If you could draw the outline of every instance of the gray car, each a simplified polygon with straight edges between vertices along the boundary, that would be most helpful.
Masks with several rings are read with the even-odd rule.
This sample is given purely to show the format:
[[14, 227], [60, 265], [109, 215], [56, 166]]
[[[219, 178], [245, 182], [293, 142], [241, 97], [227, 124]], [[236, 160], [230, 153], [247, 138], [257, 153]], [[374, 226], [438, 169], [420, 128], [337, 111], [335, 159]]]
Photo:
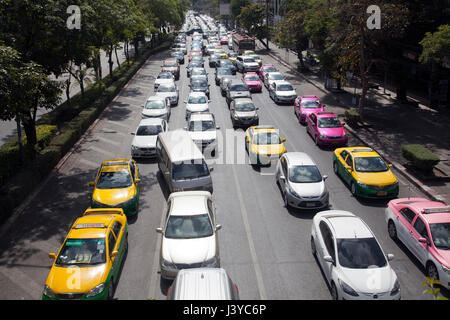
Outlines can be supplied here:
[[232, 100], [236, 98], [240, 98], [245, 97], [251, 98], [251, 94], [249, 90], [247, 85], [241, 80], [232, 80], [227, 84], [226, 91], [226, 99], [228, 106], [229, 107]]
[[324, 182], [327, 177], [326, 175], [322, 176], [314, 161], [305, 153], [301, 152], [290, 152], [282, 154], [277, 164], [275, 177], [283, 198], [286, 208], [291, 207], [301, 209], [323, 209], [329, 207], [329, 194]]
[[216, 64], [216, 68], [225, 67], [227, 67], [231, 69], [233, 75], [237, 74], [236, 73], [236, 67], [232, 62], [231, 60], [227, 59], [220, 59]]
[[226, 95], [226, 89], [228, 82], [232, 81], [232, 80], [236, 79], [235, 76], [230, 75], [226, 75], [221, 78], [219, 82], [220, 92], [221, 90], [221, 95], [224, 96]]
[[259, 116], [257, 112], [260, 108], [256, 108], [251, 98], [236, 98], [231, 102], [230, 107], [230, 115], [233, 127], [233, 128], [240, 127], [247, 127], [259, 124]]
[[219, 67], [221, 68], [217, 68], [215, 72], [215, 81], [216, 85], [219, 85], [220, 83], [220, 79], [224, 76], [228, 75], [232, 75], [232, 72], [230, 68], [224, 67]]

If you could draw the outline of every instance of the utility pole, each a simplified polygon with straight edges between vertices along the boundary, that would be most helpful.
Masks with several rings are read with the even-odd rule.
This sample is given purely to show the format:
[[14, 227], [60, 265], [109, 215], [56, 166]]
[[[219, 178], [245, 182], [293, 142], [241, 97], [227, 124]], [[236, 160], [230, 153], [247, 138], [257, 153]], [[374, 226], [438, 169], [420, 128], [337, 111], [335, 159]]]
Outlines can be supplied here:
[[269, 51], [269, 0], [266, 0], [266, 46]]

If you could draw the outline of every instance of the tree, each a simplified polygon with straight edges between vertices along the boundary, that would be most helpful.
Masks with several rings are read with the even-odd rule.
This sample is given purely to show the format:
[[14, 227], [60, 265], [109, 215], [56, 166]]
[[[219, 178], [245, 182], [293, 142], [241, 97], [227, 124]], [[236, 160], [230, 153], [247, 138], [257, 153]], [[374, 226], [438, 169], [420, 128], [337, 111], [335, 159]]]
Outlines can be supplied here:
[[266, 18], [266, 5], [262, 4], [255, 4], [251, 4], [241, 8], [240, 14], [236, 17], [239, 21], [240, 25], [246, 29], [249, 35], [253, 36], [261, 40], [261, 39], [265, 38], [266, 34], [266, 27], [264, 23], [264, 19]]
[[250, 0], [231, 0], [230, 4], [231, 18], [235, 21], [236, 21], [238, 16], [240, 15], [242, 8], [252, 4], [252, 1]]

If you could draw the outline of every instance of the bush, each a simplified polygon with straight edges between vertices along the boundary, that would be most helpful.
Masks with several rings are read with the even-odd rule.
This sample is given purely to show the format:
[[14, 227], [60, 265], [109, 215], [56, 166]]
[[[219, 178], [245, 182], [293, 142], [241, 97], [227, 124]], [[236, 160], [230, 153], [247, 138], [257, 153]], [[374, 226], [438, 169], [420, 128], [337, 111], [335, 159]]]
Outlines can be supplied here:
[[355, 108], [351, 108], [345, 111], [345, 118], [347, 123], [351, 125], [356, 125], [360, 120], [361, 119], [359, 114], [357, 110]]
[[411, 162], [413, 166], [424, 171], [431, 171], [435, 165], [437, 165], [440, 161], [439, 157], [434, 154], [429, 150], [423, 146], [419, 144], [412, 144], [408, 145], [401, 145], [401, 149], [403, 157]]

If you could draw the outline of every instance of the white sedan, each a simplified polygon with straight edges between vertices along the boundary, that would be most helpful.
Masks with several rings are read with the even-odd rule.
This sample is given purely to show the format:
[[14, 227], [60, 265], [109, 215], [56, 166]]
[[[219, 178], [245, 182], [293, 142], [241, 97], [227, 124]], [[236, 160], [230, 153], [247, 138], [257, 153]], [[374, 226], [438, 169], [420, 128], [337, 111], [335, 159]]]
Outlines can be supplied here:
[[274, 81], [269, 87], [269, 96], [273, 99], [275, 103], [294, 103], [295, 99], [297, 98], [297, 94], [294, 88], [289, 82], [285, 81]]
[[188, 100], [185, 101], [186, 106], [186, 110], [185, 115], [186, 120], [190, 117], [191, 113], [198, 112], [205, 112], [209, 111], [209, 104], [210, 100], [209, 100], [204, 92], [191, 92], [189, 95]]
[[312, 253], [316, 257], [330, 287], [333, 299], [358, 299], [381, 300], [390, 300], [401, 299], [400, 286], [395, 272], [391, 267], [388, 261], [394, 259], [392, 254], [385, 255], [373, 233], [362, 219], [347, 211], [335, 210], [326, 210], [318, 213], [314, 216], [311, 233], [311, 245]]
[[131, 144], [131, 155], [133, 158], [156, 157], [156, 142], [159, 132], [165, 132], [169, 130], [166, 120], [159, 118], [150, 118], [141, 120], [135, 132], [133, 133], [134, 137]]

